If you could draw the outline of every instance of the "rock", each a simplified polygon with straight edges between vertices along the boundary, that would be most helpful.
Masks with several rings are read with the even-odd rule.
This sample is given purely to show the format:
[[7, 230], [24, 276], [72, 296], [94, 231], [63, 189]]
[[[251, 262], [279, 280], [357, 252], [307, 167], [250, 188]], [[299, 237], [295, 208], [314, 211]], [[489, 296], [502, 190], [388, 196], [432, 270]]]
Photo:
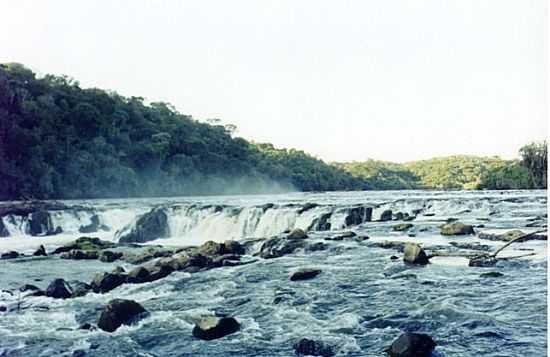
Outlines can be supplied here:
[[314, 219], [311, 224], [308, 228], [308, 230], [319, 231], [327, 231], [331, 229], [331, 225], [330, 220], [332, 213], [330, 212], [328, 213], [323, 214], [319, 217]]
[[311, 243], [306, 245], [304, 250], [306, 251], [304, 252], [313, 252], [322, 251], [328, 249], [329, 245], [325, 243], [321, 242], [317, 242], [315, 243]]
[[454, 242], [449, 242], [450, 245], [456, 248], [461, 249], [473, 250], [482, 251], [488, 251], [492, 248], [488, 245], [483, 245], [478, 242], [466, 243], [455, 242], [453, 241]]
[[[521, 236], [527, 234], [520, 230], [512, 230], [502, 233], [480, 232], [478, 236], [481, 239], [496, 241], [509, 241], [517, 238]], [[530, 237], [530, 239], [535, 239], [546, 240], [546, 235], [542, 236], [543, 235], [535, 235], [534, 237]]]
[[228, 254], [241, 255], [245, 254], [245, 250], [243, 246], [237, 241], [233, 240], [227, 240], [223, 243], [224, 249], [223, 248], [224, 254]]
[[47, 254], [44, 246], [42, 245], [40, 245], [38, 249], [33, 253], [33, 256], [47, 256]]
[[400, 258], [398, 257], [394, 255], [393, 255], [389, 258], [392, 260], [397, 260]]
[[218, 256], [213, 258], [209, 267], [234, 266], [240, 264], [239, 260], [241, 256], [229, 254], [223, 254], [225, 255]]
[[469, 261], [469, 266], [472, 267], [492, 267], [496, 265], [497, 261], [497, 259], [493, 257], [485, 256], [481, 256], [479, 257], [471, 258]]
[[236, 319], [232, 317], [224, 317], [208, 316], [202, 318], [198, 321], [194, 327], [192, 332], [193, 336], [203, 340], [211, 340], [221, 338], [225, 336], [236, 332], [240, 330], [240, 325]]
[[52, 281], [46, 290], [46, 296], [54, 298], [59, 298], [63, 299], [70, 298], [72, 294], [72, 289], [64, 279], [59, 278]]
[[293, 281], [305, 280], [312, 279], [318, 275], [322, 272], [320, 269], [315, 269], [306, 268], [293, 272], [290, 276], [290, 280]]
[[20, 293], [21, 292], [32, 291], [36, 291], [40, 290], [39, 288], [33, 285], [29, 284], [25, 284], [19, 288]]
[[480, 277], [483, 278], [495, 278], [505, 276], [502, 273], [493, 271], [494, 272], [491, 272], [480, 274]]
[[0, 312], [6, 312], [7, 310], [7, 306], [3, 305], [0, 305]]
[[112, 273], [117, 274], [125, 273], [126, 271], [122, 266], [118, 266], [116, 267], [114, 268], [116, 269], [113, 269]]
[[58, 254], [71, 251], [72, 250], [95, 251], [104, 249], [116, 247], [116, 244], [111, 242], [100, 240], [99, 238], [85, 237], [81, 237], [72, 242], [67, 244], [61, 247], [56, 248], [51, 254]]
[[0, 217], [0, 237], [9, 237], [10, 235], [8, 230], [3, 221], [2, 217]]
[[125, 282], [127, 278], [125, 274], [117, 274], [105, 272], [103, 273], [98, 273], [94, 278], [91, 284], [92, 288], [95, 293], [104, 293], [112, 290], [121, 285]]
[[132, 242], [141, 243], [151, 241], [160, 238], [168, 237], [169, 233], [168, 221], [168, 217], [164, 209], [160, 208], [154, 208], [137, 219], [134, 227], [130, 231], [130, 232], [119, 237], [119, 242]]
[[107, 250], [103, 250], [105, 251], [101, 251], [99, 255], [99, 260], [103, 262], [113, 262], [119, 259], [123, 256], [123, 253], [119, 252], [115, 252]]
[[62, 254], [61, 253], [60, 258], [64, 259], [83, 260], [88, 260], [97, 259], [98, 257], [98, 253], [97, 251], [89, 250], [88, 251], [82, 250], [71, 250]]
[[429, 262], [428, 258], [426, 254], [422, 248], [418, 244], [414, 243], [406, 243], [404, 249], [404, 255], [403, 259], [405, 263], [424, 265], [428, 264]]
[[299, 215], [309, 210], [319, 206], [318, 204], [314, 203], [305, 203], [299, 210], [298, 208], [297, 214], [299, 214]]
[[381, 214], [380, 221], [391, 221], [393, 215], [392, 210], [386, 210]]
[[325, 240], [331, 240], [340, 241], [348, 238], [352, 238], [357, 236], [357, 234], [356, 233], [352, 231], [348, 231], [336, 236], [332, 237], [325, 238]]
[[409, 213], [405, 213], [403, 219], [403, 221], [412, 221], [416, 219], [416, 217], [408, 214]]
[[46, 235], [50, 232], [54, 232], [52, 221], [49, 212], [44, 210], [40, 210], [32, 213], [29, 218], [29, 233], [34, 236], [42, 235]]
[[213, 241], [208, 241], [199, 246], [196, 253], [201, 254], [207, 256], [218, 255], [223, 254], [224, 250], [224, 245], [221, 243], [217, 243]]
[[393, 217], [394, 215], [393, 220], [400, 221], [398, 220], [403, 220], [405, 216], [403, 212], [397, 212], [393, 215]]
[[171, 274], [174, 270], [173, 268], [167, 265], [163, 265], [159, 266], [154, 266], [149, 269], [149, 274], [148, 281], [150, 282], [158, 280], [163, 278]]
[[109, 302], [104, 308], [99, 318], [97, 326], [101, 329], [108, 332], [113, 332], [122, 325], [132, 325], [150, 314], [138, 303], [132, 300], [114, 299]]
[[262, 258], [267, 259], [280, 257], [285, 255], [294, 253], [297, 249], [305, 248], [306, 244], [306, 240], [300, 239], [288, 239], [284, 237], [272, 237], [264, 242], [260, 248], [259, 254]]
[[315, 356], [330, 357], [335, 355], [333, 347], [325, 344], [325, 343], [304, 338], [294, 344], [295, 355], [300, 355]]
[[431, 337], [425, 334], [411, 333], [408, 332], [403, 334], [391, 344], [387, 351], [389, 356], [396, 357], [429, 357], [436, 346], [436, 344]]
[[85, 330], [95, 330], [95, 327], [89, 323], [85, 323], [81, 324], [78, 328], [78, 329]]
[[91, 218], [91, 223], [88, 225], [83, 226], [79, 227], [79, 232], [82, 233], [94, 233], [99, 231], [100, 230], [108, 230], [110, 229], [106, 226], [101, 224], [100, 221], [98, 214], [94, 214]]
[[454, 223], [449, 223], [442, 226], [441, 229], [441, 234], [444, 235], [471, 235], [475, 234], [475, 232], [473, 228], [473, 226], [464, 224], [459, 222], [452, 222]]
[[289, 239], [304, 239], [308, 238], [308, 237], [305, 231], [299, 228], [297, 228], [293, 230], [287, 235], [288, 240]]
[[0, 259], [6, 260], [4, 259], [14, 259], [19, 257], [21, 255], [17, 252], [15, 251], [10, 251], [3, 253], [0, 255]]
[[141, 283], [148, 282], [150, 273], [149, 270], [144, 267], [140, 266], [138, 266], [129, 272], [127, 276], [127, 280], [125, 280], [129, 283]]
[[92, 291], [92, 287], [91, 285], [84, 282], [73, 280], [75, 281], [70, 281], [70, 285], [72, 289], [72, 293], [71, 296], [72, 298], [85, 296], [91, 289]]
[[392, 227], [392, 230], [395, 231], [406, 231], [413, 227], [415, 225], [408, 223], [400, 223], [402, 224], [397, 224]]
[[405, 242], [393, 241], [383, 241], [381, 242], [372, 242], [368, 243], [369, 246], [376, 247], [384, 249], [394, 249], [400, 252], [403, 252], [405, 248], [406, 243]]
[[360, 224], [371, 221], [372, 217], [372, 213], [373, 209], [369, 207], [360, 206], [349, 209], [348, 208], [347, 215], [345, 218], [345, 224], [347, 227]]

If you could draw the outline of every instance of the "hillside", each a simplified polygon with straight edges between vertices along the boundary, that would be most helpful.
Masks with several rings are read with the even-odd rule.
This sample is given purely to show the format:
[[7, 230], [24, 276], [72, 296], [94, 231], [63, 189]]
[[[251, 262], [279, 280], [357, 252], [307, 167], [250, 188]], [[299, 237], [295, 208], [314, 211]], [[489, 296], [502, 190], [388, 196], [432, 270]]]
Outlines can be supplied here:
[[232, 136], [232, 127], [198, 122], [188, 115], [182, 114], [169, 104], [160, 102], [145, 104], [142, 97], [126, 97], [96, 88], [84, 89], [75, 81], [65, 76], [47, 75], [39, 79], [31, 70], [19, 64], [0, 64], [0, 200], [24, 198], [82, 198], [273, 192], [296, 190], [347, 190], [368, 188], [363, 180], [300, 151], [274, 148], [271, 144], [256, 144]]

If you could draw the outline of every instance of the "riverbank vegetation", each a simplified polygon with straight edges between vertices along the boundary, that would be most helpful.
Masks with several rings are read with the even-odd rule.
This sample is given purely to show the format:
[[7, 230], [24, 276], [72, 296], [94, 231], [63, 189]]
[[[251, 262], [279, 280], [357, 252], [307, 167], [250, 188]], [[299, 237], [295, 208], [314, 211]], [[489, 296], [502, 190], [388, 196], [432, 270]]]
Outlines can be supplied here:
[[31, 70], [20, 64], [0, 64], [0, 200], [115, 197], [277, 192], [294, 190], [311, 191], [431, 188], [445, 189], [508, 188], [546, 187], [546, 144], [532, 144], [522, 148], [522, 161], [506, 161], [496, 158], [479, 158], [460, 156], [401, 164], [372, 161], [337, 164], [328, 164], [302, 151], [291, 149], [279, 149], [270, 144], [253, 143], [233, 135], [235, 126], [221, 125], [218, 119], [200, 122], [188, 115], [180, 113], [168, 103], [158, 102], [146, 103], [142, 97], [124, 97], [114, 92], [93, 88], [82, 88], [77, 81], [65, 76], [46, 75], [38, 78]]

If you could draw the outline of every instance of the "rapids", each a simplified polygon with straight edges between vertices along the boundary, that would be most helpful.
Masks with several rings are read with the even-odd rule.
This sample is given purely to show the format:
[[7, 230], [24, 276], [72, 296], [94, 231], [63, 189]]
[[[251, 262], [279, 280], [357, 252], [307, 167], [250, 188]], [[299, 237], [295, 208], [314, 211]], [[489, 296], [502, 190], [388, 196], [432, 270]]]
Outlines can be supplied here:
[[[88, 209], [51, 212], [53, 226], [61, 226], [62, 234], [30, 237], [27, 218], [14, 216], [2, 219], [11, 236], [0, 239], [0, 252], [12, 250], [30, 254], [42, 243], [48, 251], [85, 234], [114, 242], [135, 224], [137, 218], [154, 207], [163, 206], [168, 214], [169, 236], [146, 243], [173, 246], [198, 245], [206, 241], [242, 240], [269, 237], [294, 228], [309, 230], [310, 240], [328, 243], [328, 250], [297, 253], [274, 259], [257, 259], [256, 263], [192, 273], [176, 272], [161, 280], [137, 285], [125, 284], [105, 294], [92, 293], [78, 298], [57, 301], [46, 297], [22, 298], [17, 288], [28, 283], [43, 288], [55, 278], [90, 281], [95, 273], [131, 264], [65, 260], [55, 257], [0, 260], [0, 305], [8, 306], [8, 312], [0, 313], [0, 356], [293, 356], [293, 342], [301, 338], [319, 340], [334, 346], [338, 356], [382, 356], [385, 348], [404, 331], [428, 333], [437, 343], [435, 356], [544, 356], [547, 348], [547, 241], [532, 241], [512, 246], [506, 254], [537, 253], [530, 257], [499, 263], [495, 268], [471, 268], [463, 258], [436, 258], [426, 267], [409, 266], [389, 258], [399, 252], [371, 245], [385, 240], [418, 242], [424, 245], [449, 246], [450, 242], [479, 243], [496, 248], [504, 243], [471, 236], [449, 237], [440, 235], [438, 227], [450, 217], [475, 226], [477, 232], [503, 232], [514, 228], [533, 232], [532, 222], [547, 223], [547, 191], [369, 191], [362, 192], [300, 193], [276, 195], [189, 197], [138, 199], [63, 201], [69, 205], [81, 205]], [[79, 330], [78, 326], [85, 322], [95, 323], [103, 305], [113, 298], [133, 299], [142, 304], [152, 315], [136, 325], [122, 327], [113, 333]], [[203, 341], [192, 338], [193, 318], [206, 313], [224, 313], [239, 319], [242, 331], [218, 340]], [[384, 210], [418, 214], [410, 233], [392, 231], [393, 222], [378, 222]], [[313, 280], [290, 283], [288, 275], [300, 267], [320, 268], [323, 272]], [[79, 233], [79, 227], [89, 224], [94, 214], [109, 230], [86, 234]], [[362, 242], [349, 240], [329, 241], [325, 239], [349, 230], [371, 238]], [[502, 272], [503, 278], [482, 278], [480, 274], [493, 271]], [[370, 220], [365, 208], [373, 208]]]

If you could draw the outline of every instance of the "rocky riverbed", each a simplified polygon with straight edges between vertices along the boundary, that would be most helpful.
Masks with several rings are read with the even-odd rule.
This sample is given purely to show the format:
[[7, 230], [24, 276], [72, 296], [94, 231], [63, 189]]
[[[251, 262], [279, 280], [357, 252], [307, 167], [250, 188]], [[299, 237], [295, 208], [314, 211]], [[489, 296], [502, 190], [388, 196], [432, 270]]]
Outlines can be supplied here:
[[[464, 192], [408, 192], [363, 192], [261, 196], [39, 203], [4, 203], [0, 208], [4, 238], [0, 238], [0, 333], [0, 356], [208, 356], [287, 356], [294, 355], [403, 356], [412, 355], [457, 356], [546, 355], [547, 316], [546, 191]], [[468, 267], [470, 256], [490, 254], [511, 239], [538, 230], [533, 240], [513, 244], [501, 253], [504, 258], [489, 267]]]

